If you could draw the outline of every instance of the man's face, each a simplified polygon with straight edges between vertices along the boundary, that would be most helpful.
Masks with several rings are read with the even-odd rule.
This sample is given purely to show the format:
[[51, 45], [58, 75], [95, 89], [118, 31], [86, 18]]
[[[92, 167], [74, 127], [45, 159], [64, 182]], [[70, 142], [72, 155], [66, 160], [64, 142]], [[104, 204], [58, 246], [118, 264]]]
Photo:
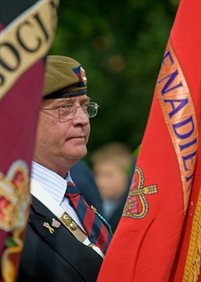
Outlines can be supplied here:
[[73, 117], [69, 118], [67, 115], [67, 120], [61, 121], [58, 117], [58, 110], [44, 110], [40, 111], [39, 121], [36, 139], [36, 144], [35, 149], [34, 160], [59, 174], [64, 176], [67, 171], [74, 163], [82, 158], [87, 154], [87, 150], [86, 145], [87, 144], [90, 132], [90, 127], [89, 118], [80, 106], [89, 101], [89, 97], [85, 95], [71, 98], [64, 98], [44, 100], [42, 106], [44, 108], [54, 108], [68, 104], [73, 104], [78, 107]]

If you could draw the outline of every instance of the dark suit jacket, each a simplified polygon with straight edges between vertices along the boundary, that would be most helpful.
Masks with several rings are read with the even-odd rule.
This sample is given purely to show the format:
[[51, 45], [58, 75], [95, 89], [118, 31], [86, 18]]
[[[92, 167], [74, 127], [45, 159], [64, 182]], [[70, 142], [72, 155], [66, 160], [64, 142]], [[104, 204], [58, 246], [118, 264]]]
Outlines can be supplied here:
[[54, 228], [55, 232], [51, 234], [48, 229], [43, 226], [44, 221], [51, 225], [52, 221], [52, 218], [56, 218], [50, 211], [35, 198], [33, 196], [33, 201], [32, 203], [28, 226], [26, 234], [24, 248], [22, 254], [18, 277], [17, 281], [22, 282], [95, 282], [103, 259], [92, 249], [86, 246], [80, 242], [61, 224], [59, 228]]

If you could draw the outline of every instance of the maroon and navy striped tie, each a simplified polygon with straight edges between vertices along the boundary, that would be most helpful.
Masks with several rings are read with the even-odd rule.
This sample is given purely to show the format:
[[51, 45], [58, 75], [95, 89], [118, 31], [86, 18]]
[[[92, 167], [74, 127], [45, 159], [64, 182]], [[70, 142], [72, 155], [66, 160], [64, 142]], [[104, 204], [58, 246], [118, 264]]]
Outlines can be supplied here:
[[83, 225], [86, 231], [91, 242], [92, 243], [98, 246], [105, 255], [105, 253], [111, 240], [111, 236], [110, 229], [105, 226], [109, 224], [97, 213], [93, 211], [95, 210], [90, 206], [87, 203], [84, 199], [78, 188], [76, 187], [74, 183], [73, 183], [69, 181], [67, 183], [67, 190], [65, 194], [65, 195], [68, 199], [70, 204], [75, 210]]

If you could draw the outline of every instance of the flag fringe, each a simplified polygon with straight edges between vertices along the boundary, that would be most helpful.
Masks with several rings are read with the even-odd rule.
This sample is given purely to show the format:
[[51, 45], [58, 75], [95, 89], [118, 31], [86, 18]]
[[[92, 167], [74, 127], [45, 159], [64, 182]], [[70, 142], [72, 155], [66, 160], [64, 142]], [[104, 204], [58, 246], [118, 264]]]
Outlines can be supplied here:
[[194, 217], [192, 225], [192, 229], [190, 241], [186, 262], [184, 271], [183, 282], [196, 282], [198, 281], [198, 277], [200, 273], [201, 265], [201, 189], [200, 192]]

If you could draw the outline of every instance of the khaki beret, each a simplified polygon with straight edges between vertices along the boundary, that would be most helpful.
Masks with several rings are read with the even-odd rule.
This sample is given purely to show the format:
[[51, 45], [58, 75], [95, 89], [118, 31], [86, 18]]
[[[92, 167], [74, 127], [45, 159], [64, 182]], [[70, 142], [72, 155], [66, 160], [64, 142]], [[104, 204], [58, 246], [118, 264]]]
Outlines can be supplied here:
[[44, 90], [44, 99], [62, 98], [66, 98], [76, 96], [87, 94], [87, 81], [85, 72], [80, 63], [73, 59], [69, 57], [53, 55], [47, 56], [46, 67], [45, 77]]

